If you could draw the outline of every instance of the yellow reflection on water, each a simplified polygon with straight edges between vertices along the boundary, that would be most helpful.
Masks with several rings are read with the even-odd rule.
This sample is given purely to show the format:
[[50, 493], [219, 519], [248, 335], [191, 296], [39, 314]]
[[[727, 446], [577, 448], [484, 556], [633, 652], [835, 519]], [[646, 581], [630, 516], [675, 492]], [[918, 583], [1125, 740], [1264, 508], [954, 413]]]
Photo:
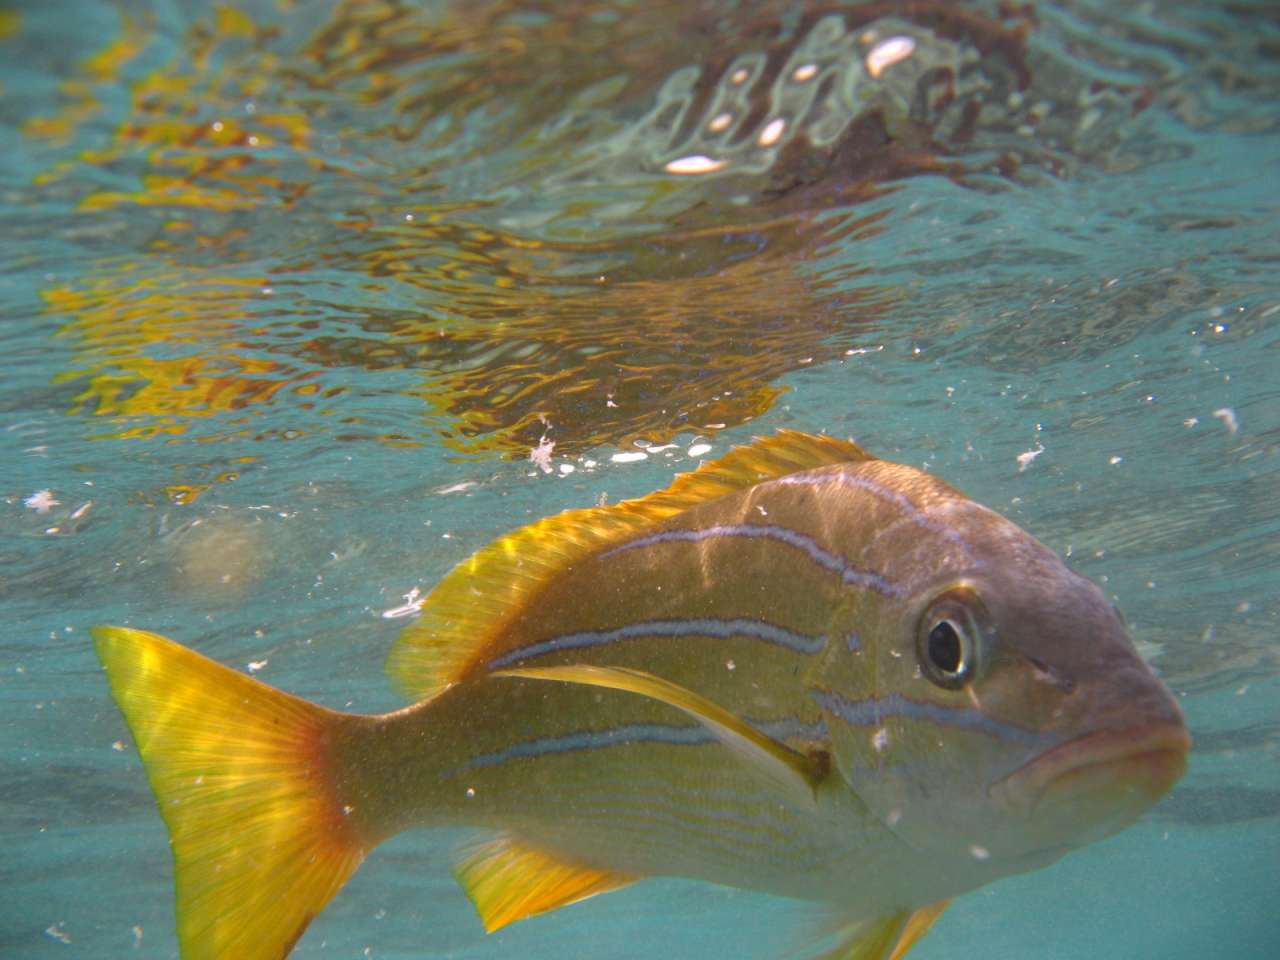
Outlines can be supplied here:
[[[782, 392], [781, 376], [841, 354], [896, 296], [863, 275], [852, 253], [883, 226], [857, 207], [900, 176], [945, 169], [929, 128], [955, 116], [916, 114], [946, 76], [952, 101], [965, 88], [960, 73], [980, 48], [1006, 85], [1021, 83], [1021, 36], [1014, 28], [934, 2], [811, 12], [796, 28], [783, 25], [787, 4], [763, 5], [733, 21], [679, 5], [568, 4], [542, 15], [506, 1], [424, 11], [397, 2], [339, 4], [329, 21], [303, 31], [284, 9], [257, 19], [224, 4], [195, 20], [177, 44], [146, 15], [122, 13], [120, 33], [64, 84], [62, 110], [26, 123], [27, 136], [76, 146], [38, 180], [72, 199], [79, 214], [134, 238], [127, 250], [99, 260], [94, 271], [44, 291], [48, 310], [63, 317], [76, 364], [62, 376], [80, 387], [71, 412], [105, 418], [107, 436], [181, 436], [217, 417], [221, 435], [276, 435], [324, 417], [339, 438], [405, 444], [437, 435], [460, 453], [522, 455], [548, 436], [559, 451], [729, 427], [762, 415]], [[421, 423], [366, 424], [379, 390], [420, 400]], [[896, 53], [866, 62], [889, 41]], [[88, 136], [108, 120], [109, 140]]]

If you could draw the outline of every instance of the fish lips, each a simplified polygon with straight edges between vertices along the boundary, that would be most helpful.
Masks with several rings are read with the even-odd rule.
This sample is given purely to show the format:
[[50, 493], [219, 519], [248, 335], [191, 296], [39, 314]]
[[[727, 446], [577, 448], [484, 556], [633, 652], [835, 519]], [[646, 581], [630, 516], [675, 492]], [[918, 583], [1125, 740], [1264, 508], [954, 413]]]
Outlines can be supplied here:
[[1176, 720], [1163, 720], [1130, 727], [1104, 730], [1081, 735], [1043, 753], [989, 788], [992, 798], [1009, 809], [1034, 819], [1050, 818], [1061, 821], [1063, 830], [1077, 829], [1103, 836], [1128, 825], [1166, 793], [1184, 774], [1191, 740], [1184, 724]]

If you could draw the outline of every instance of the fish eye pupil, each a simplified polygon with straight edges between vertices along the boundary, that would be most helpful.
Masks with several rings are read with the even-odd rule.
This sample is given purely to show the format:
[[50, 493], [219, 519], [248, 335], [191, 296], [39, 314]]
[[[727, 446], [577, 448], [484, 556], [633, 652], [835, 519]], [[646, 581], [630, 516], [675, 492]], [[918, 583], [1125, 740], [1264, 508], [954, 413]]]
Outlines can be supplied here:
[[959, 633], [954, 625], [948, 620], [941, 620], [932, 627], [927, 638], [927, 653], [930, 661], [941, 673], [953, 675], [958, 674], [963, 666], [963, 648]]

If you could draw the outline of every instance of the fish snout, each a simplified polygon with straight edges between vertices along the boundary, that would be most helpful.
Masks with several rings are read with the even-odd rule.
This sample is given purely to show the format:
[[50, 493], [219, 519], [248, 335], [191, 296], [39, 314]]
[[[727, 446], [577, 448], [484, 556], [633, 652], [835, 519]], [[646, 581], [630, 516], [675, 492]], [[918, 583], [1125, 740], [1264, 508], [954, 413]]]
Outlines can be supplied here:
[[1040, 755], [989, 788], [992, 798], [1010, 811], [1030, 819], [1057, 842], [1077, 845], [1107, 836], [1131, 824], [1171, 789], [1186, 771], [1191, 738], [1180, 715], [1154, 719], [1134, 725], [1095, 730], [1076, 737]]

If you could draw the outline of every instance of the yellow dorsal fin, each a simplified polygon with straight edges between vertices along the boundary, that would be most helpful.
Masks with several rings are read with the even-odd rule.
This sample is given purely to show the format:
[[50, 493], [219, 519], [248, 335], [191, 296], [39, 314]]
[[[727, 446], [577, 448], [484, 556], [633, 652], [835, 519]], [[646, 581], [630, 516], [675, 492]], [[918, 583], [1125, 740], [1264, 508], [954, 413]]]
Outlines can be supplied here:
[[429, 699], [454, 683], [481, 660], [513, 619], [526, 609], [531, 599], [565, 568], [692, 507], [767, 480], [813, 468], [874, 458], [852, 442], [786, 430], [733, 450], [693, 472], [676, 477], [670, 487], [644, 497], [604, 507], [569, 511], [547, 518], [503, 536], [458, 565], [434, 589], [423, 605], [421, 616], [401, 633], [388, 658], [387, 669], [397, 689], [412, 700]]
[[684, 712], [700, 722], [740, 760], [767, 782], [780, 789], [797, 807], [812, 809], [816, 806], [815, 793], [821, 774], [813, 760], [762, 733], [729, 711], [686, 688], [643, 671], [590, 665], [572, 665], [556, 667], [497, 670], [492, 676], [508, 676], [550, 680], [621, 690], [658, 700]]
[[567, 863], [525, 845], [515, 838], [505, 835], [475, 848], [459, 862], [455, 870], [455, 877], [475, 906], [488, 932], [493, 932], [510, 923], [629, 885], [640, 878]]

